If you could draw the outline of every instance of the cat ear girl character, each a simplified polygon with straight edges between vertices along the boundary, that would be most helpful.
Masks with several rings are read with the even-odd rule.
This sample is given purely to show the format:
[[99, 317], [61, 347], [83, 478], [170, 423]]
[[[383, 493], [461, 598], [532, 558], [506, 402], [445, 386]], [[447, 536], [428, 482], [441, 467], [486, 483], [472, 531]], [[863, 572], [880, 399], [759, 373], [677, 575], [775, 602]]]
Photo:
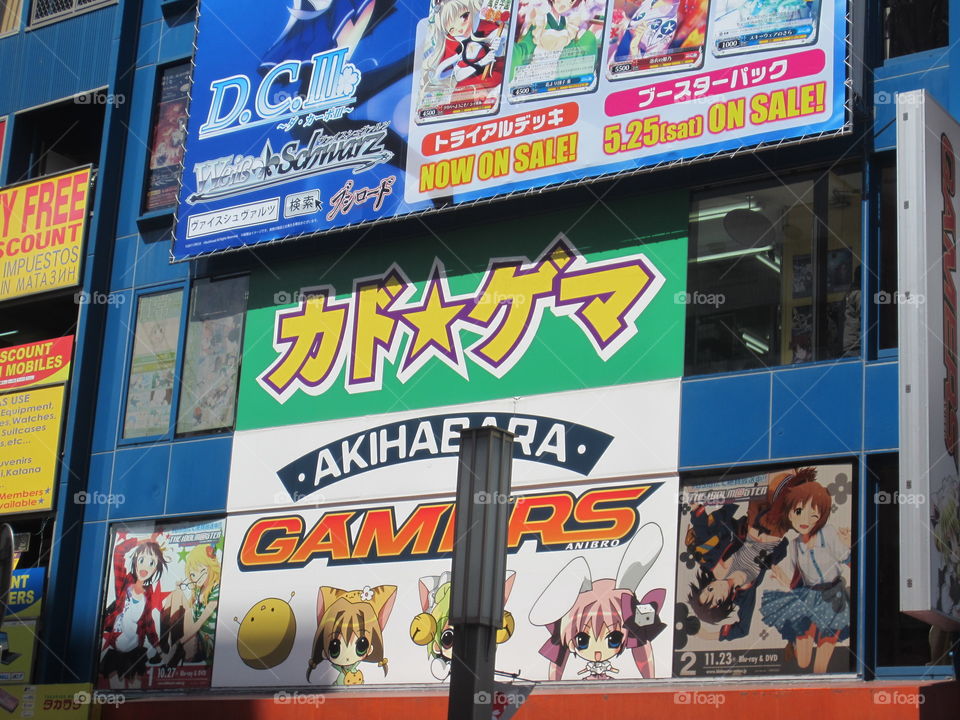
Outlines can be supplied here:
[[317, 602], [317, 615], [318, 625], [306, 676], [308, 682], [313, 671], [325, 659], [339, 673], [332, 685], [339, 686], [364, 684], [364, 676], [359, 667], [361, 662], [376, 663], [387, 674], [387, 660], [384, 656], [383, 633], [395, 603], [397, 587], [389, 584], [372, 588], [366, 586], [361, 590], [346, 591], [328, 586], [319, 587]]
[[134, 537], [125, 538], [123, 533], [119, 533], [113, 556], [115, 599], [106, 609], [103, 621], [100, 672], [111, 688], [140, 688], [147, 669], [147, 662], [158, 660], [160, 655], [158, 631], [160, 627], [161, 605], [159, 598], [159, 582], [168, 563], [164, 550], [158, 541], [160, 531], [153, 533], [149, 539], [141, 541]]
[[187, 555], [185, 563], [185, 580], [164, 601], [165, 636], [161, 640], [170, 643], [163, 663], [169, 668], [184, 662], [212, 664], [216, 625], [216, 611], [218, 606], [221, 565], [212, 544], [196, 545]]
[[[437, 576], [422, 577], [419, 582], [420, 601], [423, 612], [416, 616], [410, 625], [410, 636], [415, 644], [427, 647], [431, 663], [431, 674], [437, 679], [442, 681], [450, 676], [454, 637], [454, 627], [449, 624], [451, 596], [451, 572], [444, 572]], [[511, 637], [515, 628], [515, 622], [511, 613], [504, 611], [502, 623], [496, 634], [496, 643], [501, 644]], [[508, 570], [504, 584], [504, 604], [506, 604], [512, 591], [516, 573]]]
[[430, 49], [424, 61], [423, 70], [423, 86], [449, 84], [456, 87], [458, 95], [468, 94], [499, 86], [502, 81], [505, 58], [499, 51], [506, 23], [499, 18], [494, 20], [477, 17], [483, 4], [475, 0], [433, 0], [429, 21], [430, 38], [427, 45]]
[[608, 680], [621, 671], [611, 663], [628, 648], [642, 677], [649, 678], [655, 674], [652, 640], [667, 626], [659, 619], [667, 595], [664, 588], [652, 590], [639, 599], [637, 594], [642, 581], [656, 561], [663, 547], [663, 534], [656, 524], [650, 523], [640, 528], [625, 550], [616, 578], [592, 579], [589, 563], [580, 555], [569, 562], [548, 585], [530, 611], [529, 619], [532, 624], [546, 627], [551, 635], [539, 652], [550, 661], [548, 676], [550, 680], [560, 680], [571, 653], [587, 663], [577, 674], [591, 680]]
[[776, 491], [783, 499], [776, 514], [771, 513], [770, 520], [785, 531], [792, 530], [797, 534], [789, 541], [786, 557], [774, 571], [774, 575], [792, 589], [788, 591], [769, 590], [762, 593], [761, 614], [764, 623], [776, 628], [784, 638], [793, 644], [797, 663], [804, 670], [811, 667], [814, 673], [826, 673], [836, 644], [849, 637], [849, 592], [843, 574], [844, 567], [850, 563], [850, 528], [838, 528], [827, 524], [832, 512], [832, 499], [826, 488], [816, 481], [816, 468], [805, 468], [789, 474], [780, 481]]

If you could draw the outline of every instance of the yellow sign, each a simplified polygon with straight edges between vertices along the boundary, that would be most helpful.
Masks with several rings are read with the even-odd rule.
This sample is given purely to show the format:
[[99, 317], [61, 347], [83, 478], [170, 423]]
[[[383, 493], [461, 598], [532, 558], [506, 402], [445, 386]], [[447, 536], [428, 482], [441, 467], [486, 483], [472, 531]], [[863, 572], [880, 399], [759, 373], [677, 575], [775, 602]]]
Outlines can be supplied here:
[[90, 717], [92, 706], [110, 704], [116, 706], [123, 703], [126, 698], [119, 696], [101, 698], [91, 695], [91, 684], [53, 684], [49, 685], [30, 685], [6, 686], [0, 689], [0, 706], [10, 714], [1, 717], [22, 718], [31, 718], [35, 720], [81, 720]]
[[88, 205], [91, 169], [84, 169], [38, 180], [0, 190], [0, 301], [61, 288], [67, 288], [79, 284]]
[[56, 476], [64, 390], [63, 385], [0, 395], [0, 514], [46, 510], [52, 508], [53, 490]]

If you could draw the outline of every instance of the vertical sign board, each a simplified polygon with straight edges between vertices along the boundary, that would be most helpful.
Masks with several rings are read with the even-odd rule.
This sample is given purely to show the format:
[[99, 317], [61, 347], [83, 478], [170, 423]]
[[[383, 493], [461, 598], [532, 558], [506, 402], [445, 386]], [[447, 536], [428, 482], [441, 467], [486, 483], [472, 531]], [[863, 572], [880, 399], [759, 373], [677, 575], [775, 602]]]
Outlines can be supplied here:
[[7, 117], [0, 117], [0, 171], [2, 171], [3, 166], [5, 143], [5, 138], [7, 122]]
[[960, 498], [958, 466], [957, 264], [956, 245], [957, 181], [956, 159], [960, 148], [960, 125], [922, 90], [897, 96], [898, 245], [900, 356], [899, 413], [900, 435], [900, 599], [902, 612], [946, 628], [960, 629], [960, 567], [955, 560], [960, 549]]

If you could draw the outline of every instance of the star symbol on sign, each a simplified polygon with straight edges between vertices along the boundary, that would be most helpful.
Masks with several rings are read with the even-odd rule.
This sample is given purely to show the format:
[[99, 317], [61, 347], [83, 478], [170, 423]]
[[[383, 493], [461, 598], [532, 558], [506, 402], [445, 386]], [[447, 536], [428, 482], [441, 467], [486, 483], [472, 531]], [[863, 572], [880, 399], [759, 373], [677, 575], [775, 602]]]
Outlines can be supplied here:
[[185, 562], [188, 554], [188, 550], [184, 549], [183, 549], [178, 552], [179, 561], [181, 562]]
[[465, 314], [469, 306], [469, 300], [453, 298], [448, 288], [442, 264], [437, 263], [434, 267], [418, 304], [391, 308], [403, 325], [409, 337], [400, 366], [399, 376], [403, 382], [414, 374], [430, 357], [436, 357], [463, 376], [467, 376], [457, 324], [461, 316]]

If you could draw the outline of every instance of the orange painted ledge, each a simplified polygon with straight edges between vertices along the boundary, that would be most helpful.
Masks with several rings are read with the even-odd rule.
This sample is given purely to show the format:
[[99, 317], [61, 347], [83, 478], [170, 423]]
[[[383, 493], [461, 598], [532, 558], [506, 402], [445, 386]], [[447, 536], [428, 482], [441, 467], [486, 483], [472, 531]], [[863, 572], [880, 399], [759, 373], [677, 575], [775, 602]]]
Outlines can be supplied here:
[[[643, 688], [619, 685], [598, 693], [598, 688], [578, 686], [535, 690], [514, 718], [518, 720], [548, 719], [591, 720], [721, 720], [726, 717], [741, 720], [941, 720], [960, 718], [960, 684], [954, 681], [922, 682], [864, 682], [851, 680], [827, 683], [800, 683], [674, 684]], [[447, 720], [447, 695], [433, 690], [415, 694], [386, 691], [334, 692], [322, 696], [290, 691], [287, 698], [210, 695], [187, 697], [164, 697], [155, 695], [139, 700], [130, 699], [119, 706], [98, 706], [101, 720], [188, 720], [192, 718], [242, 720], [302, 720], [309, 717], [321, 720]]]

